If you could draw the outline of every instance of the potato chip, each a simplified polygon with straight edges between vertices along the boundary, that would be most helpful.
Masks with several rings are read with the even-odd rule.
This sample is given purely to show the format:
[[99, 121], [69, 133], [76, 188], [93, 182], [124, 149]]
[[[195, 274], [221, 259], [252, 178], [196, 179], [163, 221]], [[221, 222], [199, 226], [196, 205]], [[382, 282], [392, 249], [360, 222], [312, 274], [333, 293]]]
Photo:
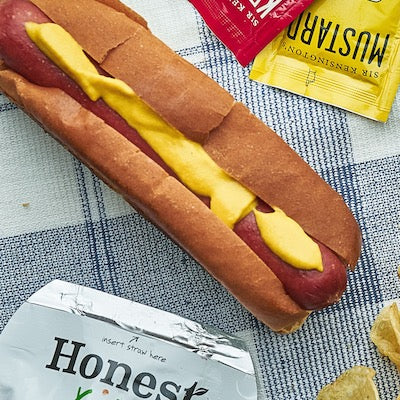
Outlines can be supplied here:
[[375, 370], [371, 368], [363, 366], [356, 366], [341, 374], [334, 382], [322, 388], [318, 395], [316, 400], [379, 400], [379, 396], [374, 382], [372, 378], [375, 376]]
[[382, 309], [382, 310], [376, 319], [371, 329], [370, 336], [371, 340], [376, 346], [378, 350], [383, 356], [387, 356], [397, 367], [400, 371], [400, 315], [398, 307], [396, 303], [391, 304]]

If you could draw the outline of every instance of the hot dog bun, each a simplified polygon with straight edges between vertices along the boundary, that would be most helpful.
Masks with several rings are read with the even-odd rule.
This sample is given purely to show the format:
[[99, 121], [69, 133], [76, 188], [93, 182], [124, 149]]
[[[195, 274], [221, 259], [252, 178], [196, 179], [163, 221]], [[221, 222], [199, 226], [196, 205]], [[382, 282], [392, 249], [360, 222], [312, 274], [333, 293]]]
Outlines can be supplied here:
[[[71, 0], [67, 2], [48, 0], [31, 0], [52, 20], [63, 27], [75, 37], [87, 53], [97, 61], [103, 69], [115, 77], [124, 81], [148, 104], [161, 116], [189, 138], [204, 144], [207, 151], [217, 163], [266, 202], [278, 206], [298, 222], [313, 237], [330, 247], [348, 265], [354, 268], [359, 256], [361, 239], [358, 225], [340, 195], [327, 184], [276, 134], [247, 110], [243, 105], [236, 103], [232, 97], [215, 82], [181, 58], [142, 26], [128, 21], [118, 14], [99, 9], [95, 0]], [[96, 8], [96, 26], [101, 26], [96, 33], [97, 40], [93, 40], [84, 28], [86, 15]], [[115, 30], [115, 23], [129, 27], [117, 40], [107, 45]]]
[[[105, 5], [106, 1], [79, 0], [60, 1], [32, 0], [50, 19], [62, 26], [74, 36], [85, 50], [109, 74], [124, 81], [163, 118], [189, 138], [203, 144], [204, 148], [219, 166], [266, 202], [279, 207], [303, 226], [307, 233], [323, 243], [338, 255], [346, 265], [355, 266], [360, 250], [360, 233], [356, 222], [340, 196], [332, 189], [292, 150], [274, 133], [212, 80], [179, 57], [151, 34], [144, 24], [125, 14], [122, 7]], [[281, 282], [245, 243], [210, 211], [199, 199], [120, 134], [59, 89], [42, 88], [31, 83], [5, 67], [0, 73], [0, 88], [22, 108], [138, 210], [168, 234], [194, 257], [244, 305], [258, 318], [275, 331], [289, 332], [299, 327], [309, 313], [298, 305], [287, 295]], [[93, 20], [93, 29], [87, 29], [88, 14]]]
[[[9, 97], [37, 121], [70, 151], [102, 179], [125, 198], [131, 205], [148, 218], [191, 254], [195, 258], [243, 304], [258, 318], [274, 330], [282, 332], [289, 332], [299, 327], [309, 313], [292, 301], [277, 278], [253, 252], [195, 196], [139, 150], [130, 142], [59, 89], [45, 88], [33, 85], [11, 70], [2, 70], [0, 74], [0, 87]], [[248, 280], [249, 270], [253, 278]], [[82, 126], [86, 133], [82, 135]]]

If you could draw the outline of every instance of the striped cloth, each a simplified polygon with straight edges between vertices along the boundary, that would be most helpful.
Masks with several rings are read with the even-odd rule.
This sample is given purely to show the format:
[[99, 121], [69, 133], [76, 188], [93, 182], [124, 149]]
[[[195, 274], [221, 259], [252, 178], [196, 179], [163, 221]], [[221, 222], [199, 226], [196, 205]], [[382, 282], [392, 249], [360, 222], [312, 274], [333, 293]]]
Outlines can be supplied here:
[[377, 369], [376, 382], [382, 399], [394, 399], [400, 392], [400, 377], [391, 363], [380, 356], [369, 339], [370, 326], [385, 302], [400, 297], [400, 280], [396, 272], [400, 264], [400, 95], [396, 100], [388, 123], [380, 124], [326, 105], [248, 80], [249, 68], [242, 68], [218, 40], [213, 36], [187, 0], [128, 0], [127, 4], [133, 7], [148, 19], [151, 30], [180, 54], [222, 85], [239, 101], [244, 102], [251, 110], [280, 135], [326, 180], [342, 194], [362, 227], [364, 244], [361, 259], [355, 273], [350, 273], [348, 289], [340, 303], [323, 311], [313, 313], [302, 329], [292, 335], [282, 336], [272, 332], [256, 320], [189, 256], [133, 210], [128, 205], [4, 97], [0, 95], [0, 301], [0, 331], [27, 297], [46, 283], [56, 278], [95, 288], [203, 322], [244, 337], [252, 350], [260, 381], [259, 400], [314, 400], [319, 389], [345, 370], [355, 365], [365, 365]]

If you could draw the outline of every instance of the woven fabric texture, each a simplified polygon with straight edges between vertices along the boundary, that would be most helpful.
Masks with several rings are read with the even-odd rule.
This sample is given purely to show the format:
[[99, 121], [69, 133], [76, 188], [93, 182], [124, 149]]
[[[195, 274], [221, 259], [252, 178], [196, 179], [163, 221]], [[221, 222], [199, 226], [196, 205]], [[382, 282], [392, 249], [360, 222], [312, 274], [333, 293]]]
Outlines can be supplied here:
[[388, 123], [382, 124], [315, 101], [254, 82], [248, 78], [250, 67], [243, 68], [209, 30], [187, 0], [125, 0], [126, 4], [136, 9], [148, 20], [151, 30], [178, 53], [215, 80], [271, 127], [299, 153], [325, 180], [341, 193], [361, 226], [363, 237], [362, 256], [355, 272], [349, 274], [349, 286], [340, 303], [322, 311], [313, 313], [304, 326], [294, 334], [284, 336], [273, 333], [255, 319], [187, 254], [133, 210], [120, 198], [22, 112], [0, 94], [0, 331], [25, 299], [46, 283], [57, 278], [95, 288], [209, 324], [246, 338], [253, 353], [260, 381], [259, 400], [313, 400], [320, 388], [354, 365], [365, 365], [377, 369], [376, 381], [382, 400], [393, 400], [400, 392], [400, 376], [392, 364], [380, 356], [369, 339], [370, 328], [377, 314], [386, 302], [400, 297], [400, 280], [396, 272], [400, 264], [400, 94], [395, 102]]

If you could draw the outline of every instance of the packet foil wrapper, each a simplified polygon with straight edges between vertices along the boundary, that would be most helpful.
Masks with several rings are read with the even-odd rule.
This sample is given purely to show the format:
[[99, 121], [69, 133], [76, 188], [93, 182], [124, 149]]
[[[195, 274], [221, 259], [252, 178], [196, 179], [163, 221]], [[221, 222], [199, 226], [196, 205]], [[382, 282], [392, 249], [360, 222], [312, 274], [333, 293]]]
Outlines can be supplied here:
[[311, 4], [313, 0], [189, 0], [199, 12], [208, 26], [214, 33], [233, 53], [242, 66], [248, 65], [263, 48], [280, 32], [303, 11]]
[[396, 95], [400, 81], [400, 0], [385, 1], [377, 0], [354, 0], [350, 2], [345, 0], [314, 0], [316, 1], [259, 53], [253, 63], [250, 78], [263, 83], [333, 105], [377, 121], [386, 122]]
[[118, 400], [131, 399], [168, 400], [214, 400], [257, 399], [257, 385], [252, 359], [243, 340], [211, 327], [162, 311], [81, 286], [56, 280], [50, 283], [29, 298], [15, 313], [0, 336], [0, 400], [81, 400]]

